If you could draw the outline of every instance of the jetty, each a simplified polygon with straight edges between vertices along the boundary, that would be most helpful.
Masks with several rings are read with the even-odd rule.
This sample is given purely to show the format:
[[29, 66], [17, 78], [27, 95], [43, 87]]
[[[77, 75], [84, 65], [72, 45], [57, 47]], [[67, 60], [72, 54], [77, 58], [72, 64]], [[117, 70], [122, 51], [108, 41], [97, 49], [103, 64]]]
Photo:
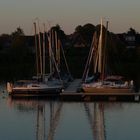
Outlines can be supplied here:
[[69, 83], [69, 85], [64, 91], [62, 94], [62, 95], [65, 94], [73, 93], [77, 93], [77, 89], [80, 87], [81, 83], [81, 79], [77, 79], [73, 80], [73, 81]]

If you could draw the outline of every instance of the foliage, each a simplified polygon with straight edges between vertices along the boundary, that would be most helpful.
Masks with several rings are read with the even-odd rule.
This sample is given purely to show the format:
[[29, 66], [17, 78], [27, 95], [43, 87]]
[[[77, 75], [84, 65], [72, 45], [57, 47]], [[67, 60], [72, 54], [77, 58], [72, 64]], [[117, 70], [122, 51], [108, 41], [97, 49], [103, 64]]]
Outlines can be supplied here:
[[24, 36], [24, 32], [23, 29], [22, 29], [19, 27], [16, 29], [17, 30], [12, 33], [11, 34], [12, 37], [20, 36]]
[[61, 28], [59, 24], [56, 24], [56, 26], [53, 26], [51, 29], [51, 31], [56, 31], [61, 41], [62, 40], [66, 40], [66, 36], [64, 32]]
[[10, 80], [21, 78], [25, 78], [31, 76], [31, 73], [33, 73], [33, 54], [27, 45], [25, 37], [22, 29], [18, 28], [17, 29], [17, 30], [10, 35], [9, 35], [11, 39], [11, 45], [7, 48], [5, 52], [0, 52], [0, 58], [1, 68], [0, 66], [1, 79]]
[[78, 25], [75, 29], [75, 33], [73, 34], [78, 34], [78, 36], [79, 36], [84, 40], [82, 41], [86, 42], [86, 44], [90, 44], [92, 40], [93, 34], [95, 30], [95, 26], [89, 23], [87, 24], [83, 25], [85, 26]]
[[128, 30], [127, 34], [132, 35], [136, 35], [136, 30], [131, 27], [130, 29], [129, 27], [129, 32]]

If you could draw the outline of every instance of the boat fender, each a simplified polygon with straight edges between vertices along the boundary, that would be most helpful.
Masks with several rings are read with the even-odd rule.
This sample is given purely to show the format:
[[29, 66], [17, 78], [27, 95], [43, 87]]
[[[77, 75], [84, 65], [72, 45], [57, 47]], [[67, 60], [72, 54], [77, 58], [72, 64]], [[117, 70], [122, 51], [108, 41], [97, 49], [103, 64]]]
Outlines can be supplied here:
[[7, 82], [7, 91], [10, 93], [12, 93], [12, 85], [13, 87], [12, 83], [8, 82]]

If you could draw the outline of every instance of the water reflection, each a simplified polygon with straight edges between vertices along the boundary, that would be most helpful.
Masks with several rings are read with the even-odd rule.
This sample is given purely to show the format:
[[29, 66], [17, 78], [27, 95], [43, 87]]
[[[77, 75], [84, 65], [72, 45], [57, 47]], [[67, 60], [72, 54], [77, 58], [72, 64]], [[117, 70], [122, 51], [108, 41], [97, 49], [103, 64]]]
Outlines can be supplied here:
[[[62, 110], [63, 104], [63, 102], [55, 101], [49, 101], [49, 102], [37, 100], [20, 100], [9, 98], [8, 100], [8, 104], [11, 106], [17, 107], [18, 110], [27, 112], [32, 111], [36, 111], [36, 140], [54, 140], [55, 132], [56, 134], [56, 129], [58, 125], [60, 118]], [[84, 115], [88, 117], [89, 124], [91, 128], [92, 134], [94, 136], [92, 136], [94, 140], [106, 140], [105, 133], [105, 127], [104, 122], [105, 124], [104, 117], [104, 107], [103, 103], [82, 103], [80, 104], [84, 105], [86, 115]], [[44, 105], [47, 103], [47, 106]], [[47, 131], [47, 135], [46, 133]]]
[[[48, 102], [41, 100], [28, 100], [24, 99], [20, 100], [16, 99], [13, 99], [9, 97], [8, 100], [8, 104], [10, 108], [13, 107], [18, 109], [18, 110], [23, 112], [36, 111], [36, 140], [54, 140], [54, 137], [57, 126], [59, 122], [60, 117], [63, 104], [63, 102], [59, 102], [51, 101]], [[48, 132], [46, 135], [46, 121], [48, 121], [48, 126], [49, 124], [47, 131]], [[47, 102], [47, 106], [48, 108], [49, 106], [49, 110], [47, 107], [47, 115], [46, 114], [45, 110], [46, 112], [45, 105]], [[48, 116], [49, 113], [50, 116]], [[47, 119], [46, 116], [48, 117]]]
[[104, 117], [104, 105], [101, 103], [95, 103], [91, 105], [93, 105], [92, 107], [88, 105], [90, 104], [88, 103], [84, 103], [85, 110], [88, 117], [89, 123], [91, 126], [92, 131], [94, 140], [106, 140], [105, 136], [105, 132]]
[[63, 103], [62, 102], [58, 102], [57, 107], [54, 106], [53, 102], [50, 102], [50, 127], [48, 133], [47, 140], [53, 140], [54, 139], [54, 135], [59, 121], [61, 114], [60, 116], [61, 112]]
[[45, 140], [45, 106], [43, 105], [38, 105], [37, 108], [37, 127], [36, 136], [36, 140]]
[[[18, 140], [19, 138], [25, 140], [21, 137], [25, 136], [26, 140], [72, 140], [70, 139], [77, 140], [109, 140], [116, 139], [123, 140], [125, 139], [130, 140], [136, 137], [140, 137], [139, 128], [140, 130], [140, 120], [139, 122], [140, 114], [140, 105], [132, 103], [112, 103], [90, 102], [63, 102], [57, 101], [35, 100], [26, 100], [12, 99], [8, 97], [7, 99], [8, 103], [8, 110], [4, 105], [2, 101], [0, 102], [1, 106], [0, 111], [1, 115], [0, 124], [1, 122], [0, 131], [0, 136], [2, 133], [3, 137], [2, 138], [13, 140]], [[16, 122], [11, 126], [15, 126], [11, 129], [8, 128], [9, 127], [12, 122]], [[7, 134], [3, 136], [2, 130], [6, 131]], [[8, 136], [8, 134], [12, 134], [12, 138]], [[18, 128], [22, 126], [21, 130]], [[21, 132], [27, 133], [25, 135]], [[5, 118], [3, 117], [8, 116]]]

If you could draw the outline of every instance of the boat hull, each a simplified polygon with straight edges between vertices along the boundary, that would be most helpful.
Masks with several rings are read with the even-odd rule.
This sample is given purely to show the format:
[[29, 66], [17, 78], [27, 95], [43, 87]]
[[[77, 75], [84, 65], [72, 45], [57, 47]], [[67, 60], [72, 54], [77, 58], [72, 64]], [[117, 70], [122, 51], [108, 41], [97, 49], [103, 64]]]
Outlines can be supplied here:
[[119, 88], [105, 87], [98, 88], [96, 87], [82, 87], [83, 91], [86, 93], [131, 93], [134, 91], [130, 88]]
[[20, 89], [22, 88], [18, 89], [14, 89], [14, 87], [12, 93], [20, 93], [18, 94], [23, 93], [37, 93], [35, 94], [40, 93], [44, 94], [43, 93], [45, 94], [50, 93], [52, 94], [55, 93], [60, 93], [62, 89], [60, 88], [52, 88], [46, 89], [48, 88], [44, 89]]
[[50, 89], [14, 89], [14, 87], [11, 93], [8, 93], [12, 96], [44, 96], [55, 95], [55, 94], [59, 95], [62, 91], [62, 89], [60, 88], [56, 88], [52, 89], [54, 88]]
[[31, 84], [24, 86], [25, 85], [19, 86], [17, 86], [13, 87], [11, 83], [11, 85], [9, 84], [8, 83], [7, 89], [8, 93], [12, 96], [45, 96], [49, 95], [60, 94], [62, 91], [62, 86], [50, 86], [42, 84]]

